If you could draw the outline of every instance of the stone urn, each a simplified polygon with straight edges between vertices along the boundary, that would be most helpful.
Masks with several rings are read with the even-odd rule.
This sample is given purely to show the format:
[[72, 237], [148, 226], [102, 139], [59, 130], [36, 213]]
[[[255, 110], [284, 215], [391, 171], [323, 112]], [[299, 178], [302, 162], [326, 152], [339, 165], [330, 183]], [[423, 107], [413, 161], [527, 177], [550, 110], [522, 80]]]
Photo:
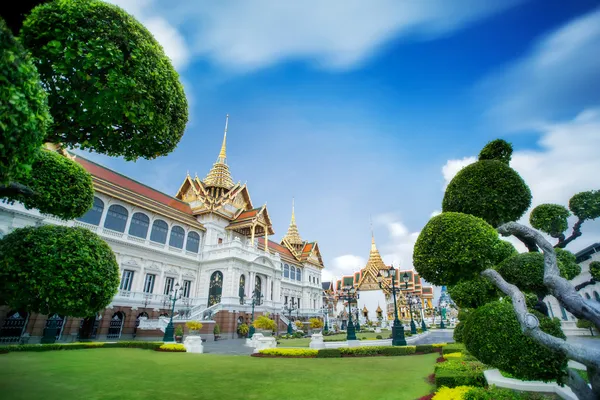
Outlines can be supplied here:
[[197, 335], [190, 335], [186, 336], [185, 340], [183, 343], [185, 348], [188, 353], [203, 353], [203, 349], [202, 340], [199, 334]]

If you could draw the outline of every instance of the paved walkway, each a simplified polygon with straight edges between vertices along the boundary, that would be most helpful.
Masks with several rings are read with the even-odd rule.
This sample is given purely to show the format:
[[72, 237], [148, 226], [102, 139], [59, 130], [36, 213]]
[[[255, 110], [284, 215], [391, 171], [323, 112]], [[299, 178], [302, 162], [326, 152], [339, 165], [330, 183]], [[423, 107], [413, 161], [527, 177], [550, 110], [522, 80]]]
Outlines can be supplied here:
[[253, 353], [253, 348], [245, 347], [246, 339], [225, 339], [216, 341], [212, 340], [207, 340], [204, 344], [204, 353], [222, 354], [235, 355], [249, 355]]
[[411, 345], [415, 345], [443, 343], [453, 342], [453, 329], [437, 329], [435, 330], [431, 330], [429, 334], [422, 338], [417, 339], [415, 342], [411, 343]]

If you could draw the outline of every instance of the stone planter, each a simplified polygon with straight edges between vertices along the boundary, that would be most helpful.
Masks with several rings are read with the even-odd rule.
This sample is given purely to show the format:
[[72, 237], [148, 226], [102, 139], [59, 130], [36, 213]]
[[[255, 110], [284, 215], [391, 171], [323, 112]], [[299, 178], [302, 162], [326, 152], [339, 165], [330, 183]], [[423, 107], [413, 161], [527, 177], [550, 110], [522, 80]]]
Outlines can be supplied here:
[[175, 339], [176, 343], [182, 343], [183, 336], [175, 336]]

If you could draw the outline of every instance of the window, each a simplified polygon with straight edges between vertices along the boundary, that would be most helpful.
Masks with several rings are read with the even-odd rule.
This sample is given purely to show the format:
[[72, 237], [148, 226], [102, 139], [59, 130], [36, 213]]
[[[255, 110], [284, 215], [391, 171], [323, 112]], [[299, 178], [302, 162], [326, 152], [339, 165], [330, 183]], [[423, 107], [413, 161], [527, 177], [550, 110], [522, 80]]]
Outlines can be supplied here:
[[191, 287], [191, 281], [187, 280], [184, 280], [183, 283], [183, 297], [188, 298], [190, 297]]
[[157, 220], [153, 222], [151, 233], [150, 240], [155, 242], [164, 244], [166, 241], [168, 229], [168, 226], [166, 222], [162, 220]]
[[319, 284], [319, 278], [316, 278], [316, 284]]
[[130, 291], [131, 291], [132, 284], [134, 273], [134, 271], [128, 270], [124, 270], [122, 276], [120, 287], [121, 290]]
[[294, 266], [291, 266], [290, 277], [291, 280], [295, 280], [295, 272], [296, 270]]
[[589, 293], [585, 293], [585, 298], [587, 299], [591, 299], [591, 297]]
[[301, 300], [301, 298], [298, 298], [297, 301], [298, 308], [300, 308]]
[[145, 239], [147, 236], [149, 225], [149, 217], [143, 213], [138, 212], [133, 214], [128, 234], [137, 237]]
[[221, 302], [221, 298], [223, 281], [223, 275], [220, 271], [216, 271], [211, 275], [209, 287], [208, 307], [210, 307]]
[[261, 300], [262, 292], [262, 281], [260, 277], [259, 276], [255, 276], [255, 294], [257, 301], [257, 303], [258, 305], [262, 304], [262, 298]]
[[186, 246], [186, 250], [194, 253], [198, 253], [199, 249], [200, 237], [198, 233], [194, 232], [189, 232], [188, 235]]
[[284, 304], [287, 305], [288, 303], [288, 296], [286, 296], [284, 297], [285, 301], [284, 299]]
[[273, 295], [274, 283], [272, 279], [271, 281], [271, 285], [270, 296], [270, 300], [273, 300]]
[[222, 244], [223, 242], [223, 238], [218, 238], [218, 244]]
[[301, 281], [302, 280], [301, 277], [301, 270], [299, 267], [296, 272], [296, 279], [297, 281]]
[[173, 290], [174, 286], [174, 278], [170, 277], [167, 277], [165, 281], [164, 292], [165, 295], [167, 295]]
[[291, 306], [294, 307], [295, 303], [295, 298], [291, 297]]
[[79, 221], [94, 225], [99, 225], [103, 211], [104, 207], [104, 202], [100, 199], [98, 197], [94, 197], [92, 208], [86, 212], [83, 216], [77, 218]]
[[285, 264], [284, 269], [284, 278], [289, 278], [290, 273], [289, 269], [290, 269], [288, 264]]
[[242, 274], [240, 277], [239, 281], [239, 285], [238, 294], [240, 300], [240, 304], [244, 304], [245, 290], [245, 283], [246, 283], [245, 279], [245, 275]]
[[120, 232], [124, 232], [128, 217], [128, 211], [122, 206], [115, 204], [109, 207], [104, 225], [105, 228]]
[[172, 230], [171, 228], [171, 233], [169, 242], [169, 246], [175, 247], [181, 249], [183, 248], [184, 239], [185, 235], [185, 232], [183, 228], [179, 226], [173, 226]]
[[593, 292], [593, 293], [596, 301], [600, 302], [600, 296], [598, 292], [596, 291]]
[[147, 274], [145, 280], [144, 287], [143, 291], [146, 293], [153, 293], [154, 284], [156, 276], [156, 275], [151, 274]]

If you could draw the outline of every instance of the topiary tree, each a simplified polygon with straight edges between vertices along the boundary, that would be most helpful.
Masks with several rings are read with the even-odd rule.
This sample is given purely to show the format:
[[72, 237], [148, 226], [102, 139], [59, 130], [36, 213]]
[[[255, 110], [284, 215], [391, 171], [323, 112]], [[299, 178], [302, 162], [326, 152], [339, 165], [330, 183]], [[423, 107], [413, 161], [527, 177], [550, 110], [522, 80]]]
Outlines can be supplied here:
[[585, 329], [589, 329], [591, 336], [594, 336], [594, 328], [595, 328], [593, 323], [587, 320], [583, 319], [578, 319], [576, 325], [578, 328]]
[[[432, 218], [422, 230], [415, 245], [413, 263], [418, 273], [426, 280], [437, 285], [451, 285], [456, 294], [450, 295], [466, 306], [476, 307], [464, 321], [463, 340], [469, 350], [484, 362], [508, 371], [520, 378], [553, 379], [569, 385], [581, 400], [600, 398], [600, 350], [566, 342], [557, 322], [531, 309], [532, 305], [537, 309], [536, 297], [552, 294], [563, 307], [578, 318], [590, 320], [596, 327], [600, 327], [600, 303], [585, 299], [579, 295], [569, 280], [581, 272], [572, 254], [561, 249], [579, 236], [582, 222], [600, 217], [600, 191], [581, 192], [573, 196], [569, 203], [569, 210], [579, 219], [570, 237], [564, 236], [568, 214], [565, 208], [555, 205], [538, 206], [532, 211], [531, 222], [533, 226], [559, 240], [553, 246], [540, 232], [516, 222], [529, 209], [531, 198], [530, 190], [517, 172], [510, 167], [511, 146], [505, 142], [498, 140], [488, 144], [481, 153], [478, 161], [462, 169], [448, 185], [443, 202], [443, 213]], [[504, 236], [514, 236], [525, 244], [531, 253], [507, 256], [499, 250], [501, 240], [497, 234]], [[472, 283], [478, 276], [488, 280], [504, 294], [505, 302], [480, 303], [493, 299], [480, 283]], [[571, 359], [586, 365], [592, 388], [575, 372], [567, 368], [564, 359]], [[463, 292], [469, 285], [478, 290], [470, 296]], [[522, 363], [510, 357], [522, 357], [530, 363]]]
[[[490, 281], [479, 276], [478, 276], [473, 279], [461, 281], [455, 285], [449, 286], [448, 291], [455, 304], [462, 309], [477, 308], [491, 301], [500, 299], [501, 293]], [[460, 315], [459, 311], [459, 320], [461, 320]]]
[[21, 309], [44, 314], [57, 314], [79, 317], [87, 317], [108, 306], [116, 292], [119, 282], [119, 268], [114, 254], [108, 244], [88, 229], [46, 225], [48, 226], [20, 228], [5, 236], [0, 242], [0, 294], [2, 303], [16, 309]]
[[589, 265], [589, 270], [591, 277], [589, 280], [582, 283], [576, 286], [576, 290], [579, 290], [587, 286], [592, 285], [599, 281], [600, 281], [600, 261], [592, 261]]
[[[27, 207], [65, 219], [72, 219], [82, 215], [91, 207], [93, 199], [91, 177], [66, 151], [63, 146], [76, 147], [128, 159], [140, 157], [151, 159], [171, 152], [182, 136], [187, 120], [187, 103], [177, 74], [161, 47], [145, 28], [120, 8], [97, 0], [58, 0], [50, 2], [27, 0], [8, 13], [13, 31], [22, 26], [18, 41], [0, 18], [0, 95], [5, 101], [0, 102], [0, 199], [11, 202], [18, 201]], [[0, 251], [0, 275], [4, 277], [0, 285], [20, 290], [1, 290], [2, 303], [21, 305], [30, 311], [55, 312], [72, 316], [91, 316], [107, 305], [118, 286], [118, 280], [106, 272], [107, 265], [114, 257], [106, 245], [109, 254], [99, 257], [86, 257], [84, 253], [98, 251], [100, 238], [89, 232], [85, 235], [75, 228], [61, 228], [50, 235], [45, 227], [16, 230], [0, 241], [5, 250], [15, 243], [25, 243], [31, 237], [37, 237], [35, 245], [18, 247], [23, 254], [21, 258], [9, 251]], [[31, 271], [49, 272], [59, 260], [74, 268], [61, 270], [62, 286], [50, 279], [38, 280]], [[86, 282], [94, 282], [98, 274], [106, 274], [104, 283], [81, 285]], [[63, 302], [72, 293], [81, 293], [80, 301]], [[34, 257], [38, 248], [46, 249], [46, 257]], [[81, 262], [73, 266], [67, 261], [73, 257]]]

